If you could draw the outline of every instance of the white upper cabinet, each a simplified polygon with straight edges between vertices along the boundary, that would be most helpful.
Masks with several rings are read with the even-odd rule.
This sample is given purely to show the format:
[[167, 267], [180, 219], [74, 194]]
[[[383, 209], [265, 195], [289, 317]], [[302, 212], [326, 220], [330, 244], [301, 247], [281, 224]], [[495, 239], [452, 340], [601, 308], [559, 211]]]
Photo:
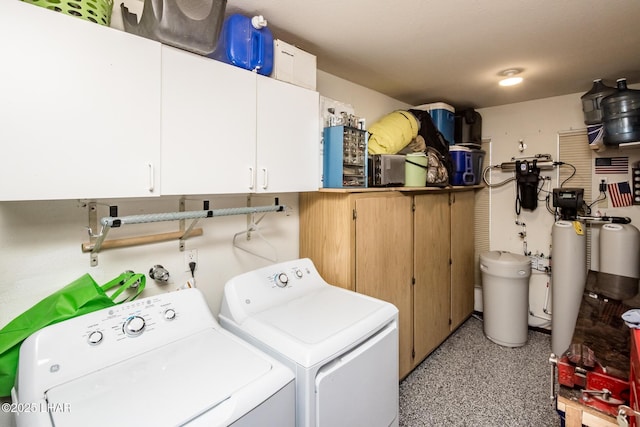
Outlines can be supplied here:
[[0, 70], [0, 143], [3, 149], [0, 164], [0, 200], [99, 198], [156, 196], [160, 194], [159, 170], [160, 152], [160, 44], [156, 42], [15, 0], [2, 0], [0, 5], [0, 52], [3, 61]]
[[319, 96], [317, 92], [262, 76], [257, 76], [257, 165], [256, 192], [290, 192], [313, 191], [318, 190], [320, 137], [319, 122]]
[[190, 194], [258, 193], [291, 192], [317, 190], [319, 149], [319, 97], [318, 93], [187, 52], [163, 45], [162, 61], [162, 193], [175, 195]]
[[0, 143], [3, 149], [0, 164], [0, 200], [88, 199], [180, 195], [310, 191], [318, 189], [319, 135], [318, 93], [127, 33], [16, 0], [0, 0]]
[[255, 171], [256, 109], [256, 75], [224, 63], [166, 46], [162, 50], [162, 193], [172, 195], [193, 194], [246, 193], [253, 191]]

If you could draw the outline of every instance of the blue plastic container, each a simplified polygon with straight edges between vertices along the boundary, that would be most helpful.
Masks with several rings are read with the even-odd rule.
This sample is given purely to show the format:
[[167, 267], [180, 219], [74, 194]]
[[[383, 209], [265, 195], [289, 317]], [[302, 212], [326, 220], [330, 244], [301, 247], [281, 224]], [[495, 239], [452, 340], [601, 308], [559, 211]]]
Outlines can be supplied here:
[[476, 185], [480, 184], [482, 177], [482, 166], [485, 150], [477, 149], [466, 146], [455, 145], [450, 147], [450, 153], [452, 160], [454, 171], [451, 181], [452, 185], [461, 186], [472, 185]]
[[252, 18], [239, 14], [232, 14], [226, 18], [223, 24], [216, 48], [211, 57], [226, 63], [257, 72], [263, 75], [271, 75], [273, 68], [274, 46], [272, 33], [267, 27], [266, 21], [260, 15]]
[[455, 142], [454, 136], [455, 132], [455, 108], [443, 102], [434, 103], [421, 105], [413, 108], [420, 110], [428, 111], [436, 128], [443, 134], [444, 138], [448, 141], [449, 145], [453, 145]]

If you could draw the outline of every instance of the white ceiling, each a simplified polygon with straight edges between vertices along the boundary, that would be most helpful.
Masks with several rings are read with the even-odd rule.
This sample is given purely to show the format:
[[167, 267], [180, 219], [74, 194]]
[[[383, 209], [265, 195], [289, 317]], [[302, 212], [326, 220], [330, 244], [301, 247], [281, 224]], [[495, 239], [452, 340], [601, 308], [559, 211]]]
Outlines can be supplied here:
[[[640, 0], [403, 0], [399, 1], [341, 0], [228, 0], [226, 12], [265, 16], [274, 36], [316, 55], [319, 69], [413, 105], [443, 101], [455, 106], [479, 108], [587, 91], [596, 77], [613, 86], [617, 78], [626, 77], [630, 84], [640, 82]], [[503, 89], [497, 85], [500, 71], [516, 67], [523, 68], [524, 82], [518, 86]]]

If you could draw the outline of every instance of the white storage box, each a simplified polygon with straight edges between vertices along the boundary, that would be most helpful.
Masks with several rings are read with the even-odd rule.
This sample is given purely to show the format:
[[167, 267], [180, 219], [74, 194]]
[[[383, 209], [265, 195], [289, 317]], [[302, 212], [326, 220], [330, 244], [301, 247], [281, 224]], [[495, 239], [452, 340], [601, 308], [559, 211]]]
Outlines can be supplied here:
[[271, 76], [279, 80], [287, 82], [316, 91], [316, 56], [308, 53], [296, 47], [281, 40], [274, 40], [274, 67]]

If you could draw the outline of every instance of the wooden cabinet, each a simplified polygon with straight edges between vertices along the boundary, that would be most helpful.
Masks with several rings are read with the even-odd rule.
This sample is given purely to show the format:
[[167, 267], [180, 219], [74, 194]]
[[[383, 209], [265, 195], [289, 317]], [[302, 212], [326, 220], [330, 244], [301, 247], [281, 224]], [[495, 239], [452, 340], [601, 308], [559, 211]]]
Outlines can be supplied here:
[[1, 119], [0, 134], [3, 150], [0, 168], [0, 200], [17, 200], [132, 197], [159, 196], [160, 136], [160, 43], [139, 37], [19, 1], [1, 1], [0, 6], [0, 34], [3, 63], [0, 73], [0, 115]]
[[205, 194], [287, 192], [317, 190], [319, 147], [319, 97], [318, 93], [171, 47], [163, 46], [162, 69], [162, 194]]
[[[399, 349], [410, 349], [413, 334], [412, 315], [412, 297], [411, 293], [412, 281], [411, 263], [406, 261], [411, 259], [412, 231], [411, 198], [402, 195], [384, 197], [364, 197], [355, 201], [355, 291], [393, 303], [399, 309]], [[411, 352], [400, 350], [399, 357], [399, 369], [401, 373], [410, 371], [412, 363]]]
[[391, 302], [399, 309], [399, 377], [403, 378], [456, 329], [473, 311], [473, 213], [474, 191], [410, 191], [324, 190], [300, 195], [300, 256], [311, 258], [321, 274], [329, 283]]
[[450, 234], [449, 193], [425, 194], [414, 196], [415, 209], [414, 220], [414, 250], [413, 267], [415, 280], [414, 291], [414, 359], [416, 364], [420, 362], [441, 343], [446, 339], [450, 331], [450, 309], [451, 303], [450, 280], [450, 251], [451, 245]]
[[414, 296], [414, 346], [416, 363], [419, 363], [440, 344], [472, 314], [474, 305], [474, 191], [414, 195], [415, 212], [414, 217], [414, 273], [415, 277]]
[[470, 316], [474, 308], [474, 270], [475, 266], [474, 257], [474, 214], [475, 194], [472, 190], [468, 192], [451, 192], [451, 331], [455, 329]]

